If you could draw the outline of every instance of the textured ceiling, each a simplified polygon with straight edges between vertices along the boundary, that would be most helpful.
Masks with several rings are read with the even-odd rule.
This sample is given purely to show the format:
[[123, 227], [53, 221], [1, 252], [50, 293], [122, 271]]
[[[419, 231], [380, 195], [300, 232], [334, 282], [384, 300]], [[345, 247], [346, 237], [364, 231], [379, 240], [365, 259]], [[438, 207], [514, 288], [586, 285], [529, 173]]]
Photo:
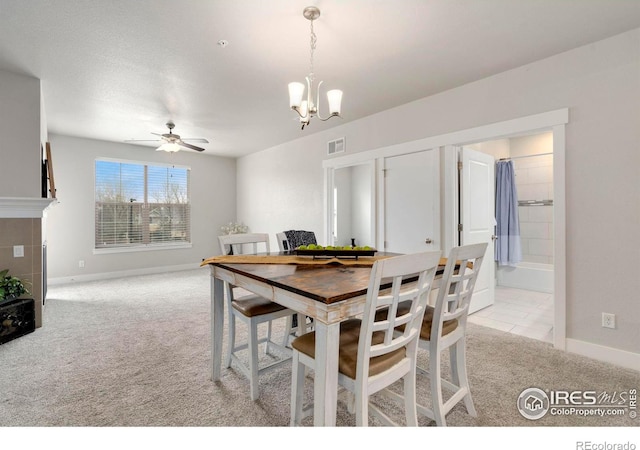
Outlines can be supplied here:
[[[41, 78], [49, 132], [119, 142], [129, 139], [153, 139], [151, 132], [164, 133], [167, 120], [176, 122], [175, 132], [185, 137], [206, 138], [211, 142], [203, 145], [207, 154], [241, 156], [351, 121], [635, 28], [640, 27], [640, 0], [631, 0], [135, 0], [0, 0], [0, 69]], [[301, 132], [295, 113], [288, 109], [287, 83], [291, 81], [303, 81], [309, 69], [309, 22], [301, 15], [305, 6], [319, 6], [322, 16], [313, 24], [318, 38], [315, 56], [316, 79], [325, 81], [323, 87], [343, 89], [343, 117], [321, 122], [316, 119]], [[223, 38], [230, 43], [224, 48], [216, 44]]]

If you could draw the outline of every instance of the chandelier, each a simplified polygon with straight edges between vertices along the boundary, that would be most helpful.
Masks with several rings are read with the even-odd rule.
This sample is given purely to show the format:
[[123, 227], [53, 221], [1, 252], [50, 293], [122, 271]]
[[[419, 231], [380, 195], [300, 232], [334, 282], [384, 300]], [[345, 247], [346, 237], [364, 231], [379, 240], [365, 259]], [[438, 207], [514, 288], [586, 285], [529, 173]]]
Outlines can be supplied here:
[[317, 39], [313, 27], [313, 21], [320, 16], [320, 11], [317, 7], [309, 6], [303, 10], [303, 16], [310, 21], [310, 72], [306, 79], [306, 100], [303, 99], [305, 88], [304, 83], [298, 82], [292, 82], [288, 84], [290, 103], [290, 107], [300, 115], [299, 119], [302, 125], [302, 129], [309, 124], [312, 117], [317, 116], [321, 121], [325, 121], [335, 116], [340, 117], [341, 102], [343, 94], [341, 90], [331, 90], [327, 92], [327, 96], [329, 108], [329, 115], [323, 118], [319, 113], [320, 92], [321, 80], [318, 84], [314, 103], [314, 69], [313, 58]]

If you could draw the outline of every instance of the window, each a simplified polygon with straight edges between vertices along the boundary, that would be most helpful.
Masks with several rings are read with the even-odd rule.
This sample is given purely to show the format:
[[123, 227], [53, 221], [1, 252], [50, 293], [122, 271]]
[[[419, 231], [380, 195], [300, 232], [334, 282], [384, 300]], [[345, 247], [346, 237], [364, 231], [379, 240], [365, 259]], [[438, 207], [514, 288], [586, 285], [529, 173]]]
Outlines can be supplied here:
[[190, 243], [190, 221], [189, 168], [183, 167], [154, 165], [142, 163], [98, 159], [95, 166], [95, 249], [168, 246]]

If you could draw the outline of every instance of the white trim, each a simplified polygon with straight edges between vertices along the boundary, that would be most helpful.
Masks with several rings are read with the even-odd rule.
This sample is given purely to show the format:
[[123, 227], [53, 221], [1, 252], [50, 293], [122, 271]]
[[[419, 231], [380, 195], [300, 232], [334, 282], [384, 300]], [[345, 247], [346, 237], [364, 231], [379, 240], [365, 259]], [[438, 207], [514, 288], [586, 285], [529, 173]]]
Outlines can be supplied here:
[[333, 238], [331, 234], [333, 226], [332, 218], [333, 204], [333, 199], [332, 188], [334, 184], [334, 170], [325, 167], [323, 168], [324, 176], [324, 183], [323, 187], [324, 197], [324, 212], [323, 216], [324, 220], [324, 241], [329, 245], [333, 245]]
[[7, 197], [0, 197], [0, 218], [43, 218], [45, 210], [46, 210], [54, 203], [55, 199], [46, 198], [29, 198]]
[[93, 248], [93, 255], [107, 254], [124, 253], [140, 252], [162, 250], [187, 249], [192, 248], [192, 243], [180, 243], [176, 244], [166, 243], [160, 243], [156, 244], [145, 244], [117, 247]]
[[[154, 166], [172, 168], [188, 170], [192, 170], [190, 166], [179, 165], [171, 163], [158, 162], [152, 161], [147, 161], [129, 160], [120, 158], [100, 157], [96, 157], [95, 161], [113, 162], [117, 163], [130, 164], [134, 164], [148, 166]], [[95, 166], [94, 168], [94, 175], [95, 173]]]
[[630, 369], [640, 371], [640, 354], [587, 342], [569, 338], [566, 341], [566, 351], [584, 356], [604, 362], [616, 365]]
[[323, 167], [336, 167], [361, 163], [376, 158], [385, 157], [417, 152], [447, 145], [462, 145], [480, 142], [489, 139], [493, 140], [528, 131], [546, 130], [555, 126], [568, 123], [568, 107], [558, 110], [537, 114], [453, 132], [389, 146], [361, 152], [340, 157], [323, 160]]
[[111, 279], [143, 275], [157, 274], [162, 273], [168, 273], [168, 274], [179, 271], [190, 270], [200, 267], [199, 263], [191, 263], [189, 264], [179, 265], [127, 270], [123, 271], [98, 273], [82, 275], [77, 275], [65, 277], [52, 278], [48, 278], [47, 282], [49, 286], [59, 285], [72, 283]]
[[441, 159], [440, 163], [441, 179], [440, 189], [442, 194], [441, 211], [441, 236], [442, 244], [441, 249], [444, 255], [448, 255], [452, 248], [458, 245], [458, 225], [459, 221], [458, 212], [458, 174], [457, 165], [459, 158], [459, 149], [452, 145], [441, 146]]
[[567, 321], [566, 310], [566, 192], [565, 188], [566, 174], [565, 158], [566, 148], [565, 124], [553, 126], [553, 194], [554, 198], [553, 213], [553, 223], [554, 245], [553, 253], [554, 277], [554, 318], [553, 339], [554, 347], [561, 350], [566, 350], [566, 325]]
[[384, 251], [386, 246], [384, 233], [385, 211], [385, 202], [383, 201], [385, 180], [384, 179], [384, 158], [375, 158], [375, 190], [373, 191], [375, 196], [374, 201], [376, 205], [375, 212], [376, 233], [375, 237], [376, 241], [376, 248]]

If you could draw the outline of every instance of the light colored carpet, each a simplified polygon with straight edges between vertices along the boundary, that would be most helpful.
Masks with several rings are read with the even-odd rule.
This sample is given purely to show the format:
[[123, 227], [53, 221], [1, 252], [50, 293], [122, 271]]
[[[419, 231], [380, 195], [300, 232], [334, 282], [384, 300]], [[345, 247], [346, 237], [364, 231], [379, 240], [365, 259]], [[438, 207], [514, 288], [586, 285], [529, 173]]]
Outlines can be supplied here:
[[[214, 384], [210, 379], [209, 321], [210, 281], [208, 268], [183, 272], [63, 285], [50, 287], [44, 313], [44, 328], [0, 346], [0, 426], [145, 427], [188, 427], [287, 426], [289, 421], [290, 363], [261, 377], [261, 397], [256, 403], [248, 397], [248, 382], [237, 369], [223, 369], [222, 381]], [[468, 363], [474, 400], [479, 414], [477, 418], [469, 417], [460, 404], [448, 416], [449, 426], [546, 426], [637, 426], [640, 422], [627, 417], [606, 417], [548, 416], [536, 421], [525, 420], [516, 409], [517, 396], [526, 388], [621, 392], [640, 388], [640, 373], [554, 350], [549, 344], [470, 324], [468, 335]], [[355, 419], [339, 404], [337, 425], [352, 426]], [[428, 398], [428, 385], [423, 379], [419, 391], [420, 398]], [[398, 409], [391, 413], [402, 423], [404, 414]], [[419, 425], [432, 426], [432, 422], [423, 417]], [[310, 379], [305, 390], [309, 399], [312, 392]], [[427, 356], [421, 351], [420, 362], [426, 366]], [[245, 336], [244, 327], [239, 325], [240, 340]], [[375, 399], [386, 407], [395, 408], [381, 399]]]

